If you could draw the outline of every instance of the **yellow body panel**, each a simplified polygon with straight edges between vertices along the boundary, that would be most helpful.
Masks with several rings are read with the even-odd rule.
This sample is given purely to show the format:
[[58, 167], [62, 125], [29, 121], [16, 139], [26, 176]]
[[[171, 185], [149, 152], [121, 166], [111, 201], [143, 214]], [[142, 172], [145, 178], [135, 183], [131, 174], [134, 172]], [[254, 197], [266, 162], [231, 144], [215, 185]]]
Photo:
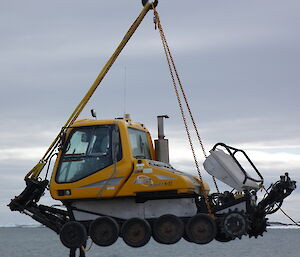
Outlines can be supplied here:
[[[72, 128], [68, 129], [66, 137], [69, 136], [73, 128], [100, 125], [110, 125], [114, 124], [118, 126], [121, 140], [122, 154], [122, 159], [115, 164], [109, 166], [101, 170], [78, 181], [70, 183], [57, 183], [56, 179], [56, 174], [59, 167], [63, 149], [59, 152], [52, 175], [50, 185], [50, 191], [53, 198], [58, 200], [79, 199], [95, 199], [100, 198], [127, 197], [136, 196], [137, 193], [142, 192], [165, 191], [177, 191], [178, 194], [183, 193], [199, 193], [200, 181], [192, 176], [175, 170], [160, 163], [154, 161], [155, 156], [155, 152], [150, 134], [143, 124], [138, 123], [134, 123], [129, 119], [103, 120], [93, 120], [85, 119], [75, 122]], [[150, 150], [151, 160], [139, 159], [133, 158], [128, 131], [128, 127], [141, 130], [147, 133], [147, 138]], [[70, 194], [62, 195], [58, 193], [62, 190], [70, 190]], [[206, 191], [210, 191], [208, 186], [205, 182], [204, 186]]]
[[172, 191], [176, 190], [178, 194], [179, 193], [193, 193], [197, 191], [199, 192], [197, 188], [199, 185], [194, 178], [190, 177], [186, 174], [180, 173], [176, 170], [172, 171], [173, 170], [163, 168], [155, 167], [155, 163], [151, 165], [151, 161], [147, 160], [141, 160], [140, 164], [136, 159], [134, 162], [134, 171], [128, 180], [124, 185], [118, 194], [118, 196], [134, 196], [140, 192], [166, 191]]

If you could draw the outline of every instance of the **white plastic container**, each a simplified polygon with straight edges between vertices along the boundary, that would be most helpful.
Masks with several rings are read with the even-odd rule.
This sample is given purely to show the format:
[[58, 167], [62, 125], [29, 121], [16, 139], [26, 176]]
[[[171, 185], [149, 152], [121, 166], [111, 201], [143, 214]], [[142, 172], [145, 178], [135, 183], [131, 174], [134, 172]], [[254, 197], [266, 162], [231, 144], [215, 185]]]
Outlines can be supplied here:
[[239, 191], [242, 191], [246, 189], [253, 189], [258, 190], [260, 185], [251, 180], [247, 179], [245, 183], [243, 183], [245, 179], [245, 175], [241, 169], [234, 160], [231, 155], [227, 154], [222, 150], [218, 149], [210, 150], [210, 154], [207, 158], [203, 164], [205, 169], [208, 173], [226, 184]]

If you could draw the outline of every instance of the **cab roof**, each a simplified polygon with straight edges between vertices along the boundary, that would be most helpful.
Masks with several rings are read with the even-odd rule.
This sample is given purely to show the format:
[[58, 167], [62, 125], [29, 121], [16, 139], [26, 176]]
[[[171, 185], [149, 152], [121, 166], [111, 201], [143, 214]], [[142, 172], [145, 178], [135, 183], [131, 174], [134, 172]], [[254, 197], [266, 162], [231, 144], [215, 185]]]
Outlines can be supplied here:
[[82, 119], [75, 121], [72, 127], [90, 126], [99, 125], [106, 125], [118, 123], [119, 125], [120, 123], [127, 127], [130, 127], [135, 128], [141, 130], [148, 131], [144, 125], [145, 124], [143, 124], [139, 122], [134, 122], [129, 118], [115, 118], [117, 119], [106, 120], [88, 119]]

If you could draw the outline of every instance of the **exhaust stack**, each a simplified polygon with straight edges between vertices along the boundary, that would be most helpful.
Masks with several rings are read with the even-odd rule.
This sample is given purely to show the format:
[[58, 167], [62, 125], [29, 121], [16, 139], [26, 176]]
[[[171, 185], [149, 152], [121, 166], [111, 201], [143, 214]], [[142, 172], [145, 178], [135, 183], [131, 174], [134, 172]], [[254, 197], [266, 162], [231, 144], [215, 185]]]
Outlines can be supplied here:
[[155, 144], [156, 160], [162, 162], [170, 164], [169, 163], [169, 150], [168, 139], [165, 139], [164, 130], [164, 118], [170, 118], [166, 115], [160, 115], [162, 116], [157, 116], [158, 128], [158, 139], [155, 140]]

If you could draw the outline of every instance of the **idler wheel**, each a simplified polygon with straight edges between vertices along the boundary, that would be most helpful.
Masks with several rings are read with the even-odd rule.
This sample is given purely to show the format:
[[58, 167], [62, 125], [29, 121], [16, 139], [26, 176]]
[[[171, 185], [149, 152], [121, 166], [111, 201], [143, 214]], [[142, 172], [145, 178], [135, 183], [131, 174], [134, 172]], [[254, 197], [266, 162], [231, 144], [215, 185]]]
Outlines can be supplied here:
[[87, 235], [86, 228], [80, 223], [75, 221], [71, 221], [64, 224], [60, 232], [60, 239], [63, 245], [67, 247], [68, 248], [79, 248], [85, 243], [87, 239]]
[[164, 244], [173, 244], [179, 241], [183, 235], [184, 229], [184, 223], [176, 216], [170, 214], [166, 214], [166, 215], [161, 216], [154, 222], [153, 229], [153, 238], [158, 242]]
[[119, 232], [119, 226], [118, 224], [113, 218], [109, 217], [99, 217], [90, 224], [89, 233], [91, 238], [94, 243], [100, 246], [109, 246], [116, 242], [118, 238]]
[[145, 220], [138, 218], [131, 218], [124, 223], [122, 227], [122, 232], [121, 232], [124, 242], [128, 245], [132, 247], [141, 247], [147, 244], [149, 241], [151, 237], [151, 228], [148, 222]]
[[210, 242], [215, 238], [217, 230], [216, 222], [208, 215], [206, 214], [197, 214], [189, 220], [186, 226], [186, 233], [189, 239], [193, 242], [199, 244], [206, 244]]

